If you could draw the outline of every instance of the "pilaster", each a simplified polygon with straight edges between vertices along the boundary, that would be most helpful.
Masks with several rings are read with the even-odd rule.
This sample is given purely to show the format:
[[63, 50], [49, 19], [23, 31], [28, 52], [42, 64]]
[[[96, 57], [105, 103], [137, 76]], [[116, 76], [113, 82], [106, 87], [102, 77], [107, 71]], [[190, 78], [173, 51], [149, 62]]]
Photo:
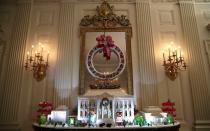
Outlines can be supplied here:
[[[5, 83], [0, 85], [3, 86], [3, 87], [0, 106], [0, 121], [1, 127], [0, 129], [5, 126], [8, 126], [11, 122], [11, 128], [18, 120], [19, 104], [21, 92], [21, 85], [22, 79], [23, 67], [25, 52], [27, 37], [28, 33], [28, 29], [30, 21], [30, 16], [32, 5], [31, 7], [31, 2], [20, 2], [22, 3], [18, 3], [17, 7], [16, 12], [13, 28], [11, 37], [9, 53], [7, 69], [5, 76]], [[14, 128], [18, 126], [16, 123]], [[10, 121], [10, 123], [7, 122]]]
[[150, 4], [148, 0], [137, 0], [136, 3], [136, 8], [137, 18], [136, 16], [137, 22], [137, 35], [138, 41], [137, 39], [139, 55], [140, 79], [140, 90], [142, 105], [142, 107], [149, 105], [158, 105], [158, 101], [157, 82], [156, 69], [154, 48], [152, 30], [151, 20], [150, 9]]
[[194, 127], [196, 128], [197, 125], [208, 125], [209, 127], [208, 129], [210, 129], [210, 122], [209, 123], [210, 117], [210, 109], [209, 111], [210, 103], [210, 96], [207, 85], [207, 81], [205, 75], [204, 64], [201, 51], [199, 36], [198, 32], [194, 6], [193, 1], [189, 0], [182, 0], [179, 2], [180, 6], [180, 11], [182, 20], [184, 37], [185, 39], [185, 43], [188, 51], [189, 67], [189, 71], [190, 81], [192, 93], [194, 109], [195, 121], [196, 126]]
[[54, 103], [55, 107], [59, 105], [65, 105], [69, 107], [70, 107], [71, 103], [71, 99], [72, 87], [72, 61], [73, 56], [72, 51], [73, 40], [74, 16], [74, 9], [75, 5], [74, 1], [65, 1], [65, 0], [61, 2], [60, 13], [59, 23], [58, 30], [58, 41], [57, 60], [57, 64], [56, 69], [54, 98]]

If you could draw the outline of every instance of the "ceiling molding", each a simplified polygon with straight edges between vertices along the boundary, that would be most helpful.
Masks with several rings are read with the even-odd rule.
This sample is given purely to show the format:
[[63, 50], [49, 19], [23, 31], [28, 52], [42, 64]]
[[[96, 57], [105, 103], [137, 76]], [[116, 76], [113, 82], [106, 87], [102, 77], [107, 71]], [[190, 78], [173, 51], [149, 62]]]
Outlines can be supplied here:
[[178, 0], [150, 0], [152, 4], [153, 3], [178, 3]]
[[[185, 2], [194, 3], [210, 3], [210, 0], [106, 0], [108, 3], [113, 4], [132, 4], [144, 2], [148, 1], [150, 3], [180, 3], [184, 2], [185, 4]], [[0, 0], [0, 3], [17, 3], [17, 1], [24, 1], [22, 2], [27, 1], [25, 2], [29, 1], [33, 1], [35, 3], [74, 3], [81, 4], [79, 3], [84, 4], [100, 4], [105, 0]]]
[[[111, 4], [118, 3], [126, 3], [124, 4], [132, 3], [136, 3], [136, 0], [106, 0], [107, 2]], [[101, 3], [105, 0], [77, 0], [78, 3]]]
[[195, 0], [195, 3], [210, 3], [210, 0]]

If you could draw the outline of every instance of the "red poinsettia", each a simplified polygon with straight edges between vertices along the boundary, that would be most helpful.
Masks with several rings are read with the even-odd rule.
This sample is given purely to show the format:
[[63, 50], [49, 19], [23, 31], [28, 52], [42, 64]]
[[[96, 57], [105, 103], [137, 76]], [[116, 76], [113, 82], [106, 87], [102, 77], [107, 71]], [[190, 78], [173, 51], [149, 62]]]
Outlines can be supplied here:
[[104, 57], [108, 60], [110, 60], [111, 54], [111, 48], [114, 47], [114, 41], [113, 41], [111, 36], [110, 36], [101, 35], [97, 37], [96, 40], [98, 43], [97, 42], [98, 46], [96, 47], [101, 48], [102, 48], [103, 54]]
[[44, 101], [42, 103], [41, 101], [38, 105], [39, 107], [40, 108], [36, 111], [41, 114], [46, 114], [46, 115], [50, 113], [52, 110], [52, 104], [48, 102]]

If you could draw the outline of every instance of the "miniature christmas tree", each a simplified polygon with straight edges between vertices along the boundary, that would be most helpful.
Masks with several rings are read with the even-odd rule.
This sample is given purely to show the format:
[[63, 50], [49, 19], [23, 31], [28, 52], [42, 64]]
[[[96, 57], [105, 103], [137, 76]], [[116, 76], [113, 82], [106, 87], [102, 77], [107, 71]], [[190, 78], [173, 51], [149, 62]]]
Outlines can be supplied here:
[[172, 116], [175, 121], [176, 115], [176, 109], [174, 108], [175, 104], [176, 103], [172, 102], [168, 99], [168, 101], [167, 102], [163, 102], [162, 105], [162, 111], [167, 113]]
[[38, 114], [38, 119], [39, 117], [38, 121], [39, 119], [39, 124], [45, 124], [47, 121], [47, 116], [52, 110], [52, 104], [44, 101], [45, 102], [40, 102], [38, 105], [39, 109], [37, 110]]

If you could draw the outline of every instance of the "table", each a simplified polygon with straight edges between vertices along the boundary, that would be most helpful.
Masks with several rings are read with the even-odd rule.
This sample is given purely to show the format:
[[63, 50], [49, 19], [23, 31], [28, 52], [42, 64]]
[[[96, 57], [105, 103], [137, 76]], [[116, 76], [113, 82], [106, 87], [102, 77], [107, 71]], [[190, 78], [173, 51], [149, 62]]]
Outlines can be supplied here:
[[58, 127], [52, 126], [40, 125], [36, 123], [33, 124], [33, 127], [34, 131], [83, 131], [87, 130], [92, 131], [101, 131], [99, 130], [108, 131], [117, 131], [121, 130], [132, 131], [138, 131], [136, 130], [141, 131], [179, 131], [180, 125], [179, 121], [178, 123], [177, 121], [176, 123], [168, 125], [149, 126], [145, 126], [139, 127], [141, 126], [124, 127], [101, 127], [103, 128], [95, 127], [97, 128], [89, 127], [91, 128], [87, 127]]

